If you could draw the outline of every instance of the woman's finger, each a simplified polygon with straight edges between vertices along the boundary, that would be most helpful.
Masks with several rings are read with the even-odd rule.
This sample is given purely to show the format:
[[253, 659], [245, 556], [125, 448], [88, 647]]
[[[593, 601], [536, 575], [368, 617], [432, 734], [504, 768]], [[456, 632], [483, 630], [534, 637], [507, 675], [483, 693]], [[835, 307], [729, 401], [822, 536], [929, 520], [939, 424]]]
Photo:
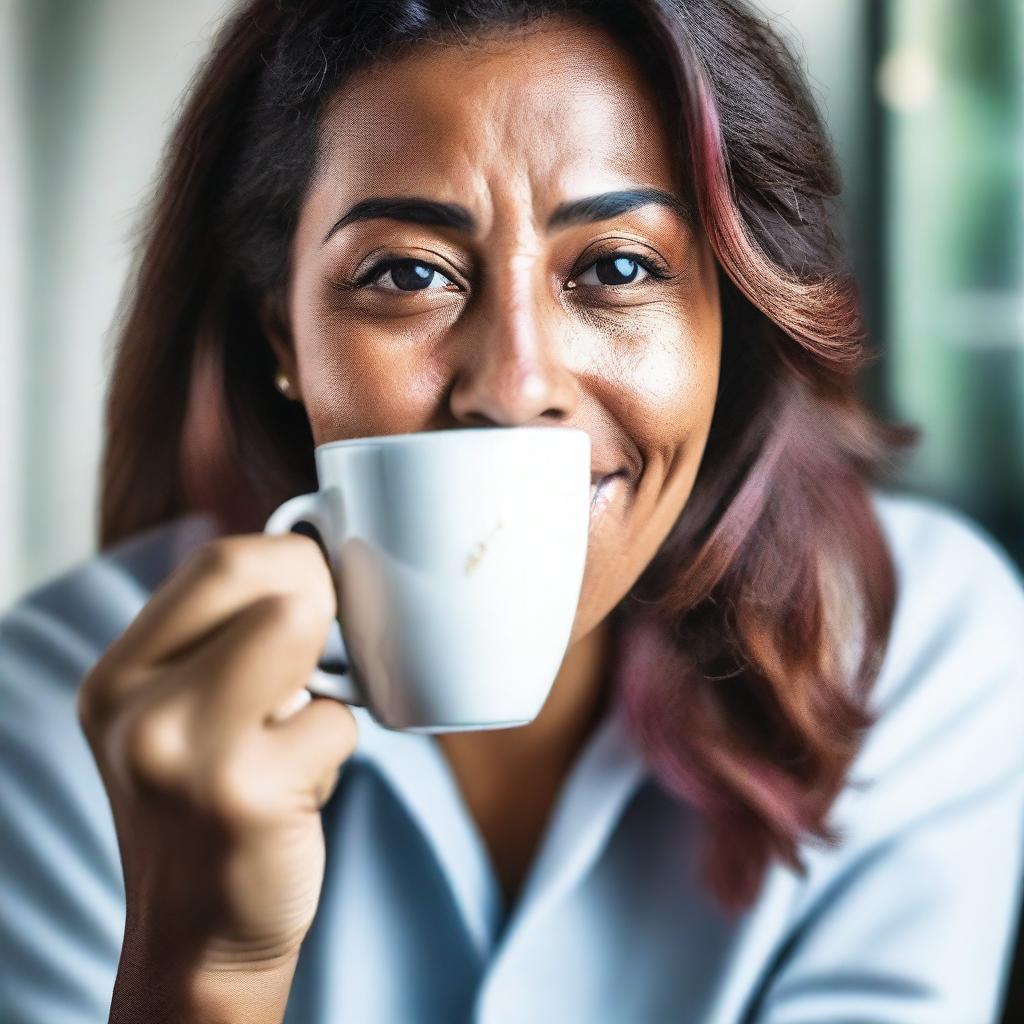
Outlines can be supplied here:
[[[303, 777], [324, 780], [336, 779], [337, 771], [358, 745], [358, 726], [354, 715], [347, 705], [331, 697], [314, 696], [284, 721], [271, 723], [268, 727], [283, 758]], [[322, 794], [325, 801], [328, 794]]]
[[[329, 620], [336, 614], [336, 595], [328, 566], [315, 541], [299, 534], [267, 535], [253, 534], [220, 538], [198, 549], [152, 596], [123, 634], [111, 646], [105, 656], [105, 676], [118, 692], [103, 695], [106, 703], [116, 703], [144, 682], [154, 668], [169, 660], [182, 658], [221, 628], [248, 605], [262, 597], [277, 594], [300, 593]], [[118, 672], [121, 666], [131, 666], [131, 672]]]
[[193, 680], [194, 698], [199, 701], [212, 733], [231, 734], [256, 722], [264, 723], [309, 680], [324, 649], [332, 618], [302, 593], [278, 593], [262, 597], [237, 613], [196, 651], [173, 663], [174, 674]]
[[282, 724], [304, 707], [311, 701], [312, 695], [309, 690], [304, 687], [291, 694], [278, 708], [271, 712], [269, 719], [271, 724]]

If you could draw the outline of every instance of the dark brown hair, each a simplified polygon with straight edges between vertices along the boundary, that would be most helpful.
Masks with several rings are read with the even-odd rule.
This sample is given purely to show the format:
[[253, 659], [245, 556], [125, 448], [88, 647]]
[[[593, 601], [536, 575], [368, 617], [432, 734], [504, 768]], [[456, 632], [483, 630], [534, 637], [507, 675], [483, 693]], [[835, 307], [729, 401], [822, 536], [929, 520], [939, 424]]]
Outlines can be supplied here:
[[303, 408], [275, 390], [273, 353], [261, 332], [256, 305], [287, 288], [291, 235], [322, 144], [319, 116], [327, 99], [355, 70], [431, 40], [460, 39], [556, 13], [606, 28], [634, 53], [652, 79], [693, 202], [718, 260], [723, 314], [722, 366], [714, 419], [692, 495], [660, 550], [624, 600], [648, 631], [624, 667], [628, 713], [661, 782], [706, 815], [705, 879], [725, 907], [748, 905], [772, 856], [801, 868], [796, 845], [805, 838], [839, 841], [825, 819], [872, 717], [866, 702], [886, 645], [895, 598], [895, 573], [870, 501], [869, 485], [894, 467], [898, 451], [918, 438], [916, 428], [880, 423], [856, 395], [857, 374], [869, 361], [854, 282], [831, 224], [830, 202], [841, 189], [832, 149], [795, 57], [758, 12], [741, 0], [345, 0], [246, 0], [229, 15], [193, 82], [169, 140], [125, 293], [106, 411], [99, 540], [102, 547], [190, 511], [210, 512], [227, 532], [257, 531], [285, 497], [316, 489], [313, 437]]

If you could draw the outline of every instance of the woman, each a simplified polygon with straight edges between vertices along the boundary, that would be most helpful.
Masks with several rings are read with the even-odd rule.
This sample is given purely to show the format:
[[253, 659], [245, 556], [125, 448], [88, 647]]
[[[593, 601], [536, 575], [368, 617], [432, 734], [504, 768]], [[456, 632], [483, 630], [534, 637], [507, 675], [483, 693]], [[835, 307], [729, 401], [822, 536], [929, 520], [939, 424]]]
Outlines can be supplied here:
[[[173, 132], [127, 302], [108, 400], [100, 554], [21, 599], [2, 621], [3, 748], [5, 1021], [244, 1021], [975, 1022], [996, 1020], [1015, 925], [1021, 865], [1024, 587], [1006, 555], [975, 524], [934, 501], [883, 492], [877, 484], [914, 431], [878, 423], [856, 398], [857, 376], [867, 360], [853, 285], [828, 218], [838, 172], [794, 57], [742, 0], [646, 0], [568, 3], [248, 0], [226, 21]], [[544, 710], [524, 728], [431, 736], [386, 731], [362, 708], [299, 697], [331, 634], [336, 595], [313, 539], [259, 533], [273, 507], [316, 486], [312, 448], [334, 438], [524, 424], [587, 429], [598, 468], [624, 470], [591, 536], [574, 637]]]

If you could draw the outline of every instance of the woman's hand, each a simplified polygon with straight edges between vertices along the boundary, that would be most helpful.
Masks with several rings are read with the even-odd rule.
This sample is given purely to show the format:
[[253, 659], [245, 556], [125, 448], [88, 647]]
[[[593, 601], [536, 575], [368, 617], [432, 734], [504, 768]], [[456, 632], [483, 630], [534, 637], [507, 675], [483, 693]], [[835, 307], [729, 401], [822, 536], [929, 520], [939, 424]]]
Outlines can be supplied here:
[[320, 812], [358, 738], [352, 711], [338, 701], [316, 698], [282, 721], [274, 716], [295, 707], [323, 649], [337, 606], [329, 569], [315, 541], [294, 533], [277, 536], [257, 534], [220, 538], [201, 547], [156, 591], [138, 616], [85, 677], [78, 695], [78, 714], [111, 802], [124, 874], [127, 914], [119, 982], [123, 971], [160, 970], [159, 964], [189, 963], [189, 979], [226, 972], [271, 972], [293, 964], [318, 904], [326, 858]]

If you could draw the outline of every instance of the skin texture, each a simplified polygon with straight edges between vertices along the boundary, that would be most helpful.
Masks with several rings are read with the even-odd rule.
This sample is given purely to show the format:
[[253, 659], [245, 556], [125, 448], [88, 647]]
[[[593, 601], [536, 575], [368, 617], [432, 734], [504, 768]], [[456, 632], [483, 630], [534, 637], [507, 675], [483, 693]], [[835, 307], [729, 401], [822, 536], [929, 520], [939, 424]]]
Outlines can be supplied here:
[[[600, 30], [556, 18], [533, 27], [466, 44], [430, 45], [352, 78], [327, 106], [323, 158], [300, 213], [292, 248], [292, 275], [277, 318], [264, 306], [264, 326], [296, 399], [305, 405], [316, 444], [352, 437], [495, 425], [576, 427], [591, 434], [594, 467], [630, 470], [592, 527], [579, 607], [566, 657], [543, 711], [526, 727], [436, 737], [487, 844], [509, 901], [518, 888], [566, 772], [601, 713], [606, 692], [607, 617], [649, 563], [688, 500], [705, 446], [714, 410], [720, 363], [721, 323], [715, 260], [699, 226], [654, 203], [599, 221], [546, 230], [547, 217], [560, 203], [613, 190], [651, 187], [682, 195], [670, 139], [643, 73], [614, 39]], [[354, 203], [383, 196], [414, 196], [459, 203], [476, 218], [478, 231], [387, 218], [355, 221], [324, 237]], [[420, 262], [381, 268], [374, 280], [353, 288], [382, 257]], [[629, 257], [652, 259], [661, 281]]]

